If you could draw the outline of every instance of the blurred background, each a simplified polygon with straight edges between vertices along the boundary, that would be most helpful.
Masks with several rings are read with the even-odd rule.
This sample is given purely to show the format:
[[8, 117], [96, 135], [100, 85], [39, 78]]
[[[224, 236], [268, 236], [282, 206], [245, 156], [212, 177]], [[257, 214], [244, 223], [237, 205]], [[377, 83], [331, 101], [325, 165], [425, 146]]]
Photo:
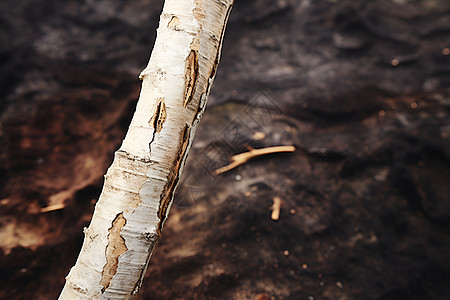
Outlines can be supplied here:
[[[227, 28], [219, 70], [169, 217], [137, 299], [450, 299], [450, 32], [450, 2], [446, 0], [236, 0]], [[163, 1], [149, 0], [20, 1], [2, 0], [0, 6], [0, 299], [56, 299], [82, 245], [82, 227], [87, 226], [102, 186], [103, 176], [128, 127], [141, 86], [137, 76], [147, 63], [154, 41]], [[254, 148], [294, 144], [296, 152], [264, 155], [219, 176], [213, 171], [229, 163], [232, 155]], [[278, 221], [271, 217], [274, 202], [281, 203]]]

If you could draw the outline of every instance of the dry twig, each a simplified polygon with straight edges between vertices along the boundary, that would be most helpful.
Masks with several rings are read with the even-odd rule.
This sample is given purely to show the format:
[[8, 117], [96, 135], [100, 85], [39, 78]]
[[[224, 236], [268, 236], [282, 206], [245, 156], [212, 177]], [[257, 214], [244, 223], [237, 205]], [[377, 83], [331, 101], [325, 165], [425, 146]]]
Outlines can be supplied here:
[[271, 208], [272, 210], [271, 219], [277, 221], [275, 220], [279, 220], [281, 205], [281, 199], [278, 197], [274, 197], [273, 200], [273, 204]]
[[50, 205], [46, 207], [40, 209], [40, 213], [44, 213], [53, 211], [58, 210], [65, 208], [65, 204], [64, 203], [60, 203], [58, 204]]
[[216, 175], [226, 172], [240, 165], [246, 163], [250, 159], [259, 156], [267, 154], [285, 152], [293, 152], [297, 149], [293, 146], [277, 146], [273, 147], [270, 147], [258, 149], [250, 149], [250, 151], [232, 156], [231, 159], [232, 162], [228, 165], [218, 169], [214, 171]]

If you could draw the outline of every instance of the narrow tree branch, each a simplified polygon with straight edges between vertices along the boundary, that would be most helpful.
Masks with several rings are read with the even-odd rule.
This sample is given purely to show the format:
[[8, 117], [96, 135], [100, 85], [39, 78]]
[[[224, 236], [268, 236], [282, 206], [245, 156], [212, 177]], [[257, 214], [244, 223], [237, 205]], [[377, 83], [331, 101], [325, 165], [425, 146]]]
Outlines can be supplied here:
[[67, 277], [60, 299], [129, 299], [134, 297], [141, 285], [153, 250], [161, 235], [161, 231], [173, 201], [173, 195], [180, 178], [198, 124], [204, 111], [208, 94], [217, 69], [225, 26], [234, 0], [166, 0], [160, 20], [157, 38], [148, 66], [141, 72], [142, 88], [136, 110], [126, 136], [111, 165], [107, 172], [102, 192], [97, 204], [89, 227], [85, 229], [85, 239], [77, 261]]

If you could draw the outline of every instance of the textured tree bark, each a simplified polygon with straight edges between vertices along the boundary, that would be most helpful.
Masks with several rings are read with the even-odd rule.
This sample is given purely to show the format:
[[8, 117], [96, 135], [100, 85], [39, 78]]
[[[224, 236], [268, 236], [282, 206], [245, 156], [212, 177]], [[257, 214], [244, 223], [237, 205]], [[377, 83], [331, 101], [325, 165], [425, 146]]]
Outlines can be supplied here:
[[95, 209], [91, 222], [85, 233], [84, 243], [75, 265], [70, 271], [59, 299], [132, 299], [140, 287], [153, 250], [171, 206], [175, 189], [177, 185], [199, 121], [204, 111], [208, 94], [217, 69], [225, 26], [234, 0], [166, 0], [161, 16], [156, 42], [148, 65], [141, 73], [142, 89], [135, 113], [126, 136], [105, 176], [104, 187]]

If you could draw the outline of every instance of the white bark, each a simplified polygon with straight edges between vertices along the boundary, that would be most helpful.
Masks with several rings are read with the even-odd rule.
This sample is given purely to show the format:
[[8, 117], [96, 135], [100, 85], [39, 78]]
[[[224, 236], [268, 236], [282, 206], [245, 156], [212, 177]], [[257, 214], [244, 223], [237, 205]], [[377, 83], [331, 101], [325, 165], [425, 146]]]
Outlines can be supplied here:
[[160, 236], [163, 225], [171, 206], [174, 192], [182, 171], [196, 128], [205, 108], [207, 97], [218, 63], [225, 24], [234, 0], [166, 0], [161, 17], [156, 41], [150, 61], [139, 77], [143, 80], [141, 93], [133, 119], [121, 147], [115, 154], [114, 162], [107, 172], [102, 193], [97, 203], [91, 223], [85, 231], [85, 239], [76, 264], [70, 271], [59, 299], [132, 299], [141, 285], [153, 249]]

